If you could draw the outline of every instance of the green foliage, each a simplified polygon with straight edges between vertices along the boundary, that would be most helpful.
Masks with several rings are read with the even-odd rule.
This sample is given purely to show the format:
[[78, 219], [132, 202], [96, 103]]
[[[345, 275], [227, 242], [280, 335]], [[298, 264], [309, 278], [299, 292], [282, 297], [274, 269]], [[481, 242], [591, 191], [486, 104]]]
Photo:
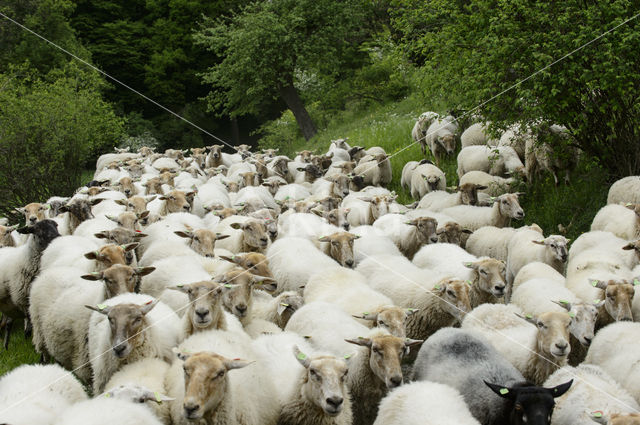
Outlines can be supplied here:
[[115, 146], [123, 135], [123, 121], [115, 115], [110, 105], [102, 100], [99, 89], [103, 84], [93, 71], [86, 72], [69, 63], [66, 69], [50, 72], [48, 77], [54, 81], [44, 81], [25, 68], [15, 69], [13, 73], [0, 74], [0, 103], [2, 107], [0, 112], [0, 209], [2, 213], [10, 212], [12, 207], [21, 206], [29, 202], [42, 201], [53, 195], [63, 196], [71, 194], [80, 184], [82, 170], [94, 161], [98, 154]]
[[23, 320], [16, 320], [13, 325], [13, 329], [8, 350], [0, 349], [0, 376], [13, 369], [24, 364], [38, 364], [40, 359], [39, 355], [35, 350], [30, 339], [25, 337], [23, 330]]
[[[413, 60], [423, 65], [425, 98], [459, 100], [450, 107], [470, 109], [486, 101], [632, 16], [640, 9], [640, 2], [630, 0], [545, 2], [480, 0], [475, 2], [435, 0], [426, 2], [414, 0], [393, 0], [393, 25], [397, 38]], [[540, 120], [565, 125], [574, 138], [574, 143], [608, 170], [612, 177], [640, 173], [640, 101], [640, 69], [637, 65], [637, 53], [640, 49], [640, 22], [633, 20], [588, 46], [482, 106], [482, 115], [498, 124], [504, 126], [516, 121], [532, 124]]]

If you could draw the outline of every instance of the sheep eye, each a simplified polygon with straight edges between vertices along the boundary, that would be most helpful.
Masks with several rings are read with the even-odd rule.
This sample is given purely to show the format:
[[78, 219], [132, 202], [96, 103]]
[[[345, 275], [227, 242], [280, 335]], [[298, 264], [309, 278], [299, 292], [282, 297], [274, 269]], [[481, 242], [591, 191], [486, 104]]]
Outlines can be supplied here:
[[195, 240], [193, 241], [200, 242], [200, 240], [197, 236], [193, 238]]
[[223, 371], [219, 372], [216, 376], [216, 378], [220, 378], [224, 376], [225, 372], [226, 371]]
[[376, 354], [380, 355], [382, 354], [380, 350], [381, 349], [375, 348], [373, 348], [372, 351]]
[[253, 268], [255, 265], [252, 263], [247, 263], [247, 267], [249, 268]]
[[378, 321], [378, 324], [381, 326], [386, 326], [385, 322], [383, 321]]
[[456, 296], [456, 294], [452, 291], [447, 291], [448, 295], [455, 298]]
[[486, 270], [482, 270], [481, 268], [480, 272], [481, 274], [486, 275], [488, 274]]
[[138, 397], [138, 402], [141, 403], [145, 403], [146, 400], [142, 397], [140, 397], [139, 399]]

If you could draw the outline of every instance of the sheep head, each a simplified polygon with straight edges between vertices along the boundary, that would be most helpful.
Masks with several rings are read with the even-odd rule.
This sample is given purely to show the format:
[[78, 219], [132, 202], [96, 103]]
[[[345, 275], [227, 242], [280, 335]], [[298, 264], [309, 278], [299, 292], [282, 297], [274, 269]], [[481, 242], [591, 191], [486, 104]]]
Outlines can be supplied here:
[[457, 188], [461, 194], [461, 198], [462, 204], [474, 206], [478, 204], [478, 191], [487, 189], [487, 186], [470, 183], [464, 183]]
[[355, 239], [358, 239], [360, 236], [345, 232], [337, 232], [330, 235], [321, 237], [317, 240], [321, 242], [329, 243], [329, 256], [338, 262], [341, 266], [348, 267], [353, 267], [355, 263], [353, 248]]
[[571, 350], [569, 343], [570, 338], [569, 331], [572, 319], [567, 312], [547, 312], [541, 314], [536, 317], [531, 315], [523, 316], [517, 315], [524, 319], [538, 328], [538, 332], [536, 338], [538, 351], [545, 356], [551, 356], [560, 361], [565, 360], [569, 354]]
[[405, 325], [406, 319], [417, 311], [416, 309], [399, 307], [397, 306], [390, 305], [381, 307], [372, 312], [364, 312], [361, 316], [353, 316], [360, 319], [368, 320], [372, 322], [373, 326], [386, 330], [392, 335], [402, 338], [406, 337], [406, 330]]
[[563, 263], [567, 261], [568, 255], [568, 250], [567, 246], [570, 240], [562, 236], [558, 235], [552, 235], [542, 240], [533, 240], [532, 242], [536, 244], [545, 246], [552, 252], [555, 259]]
[[221, 313], [222, 305], [222, 296], [223, 288], [219, 283], [211, 281], [201, 281], [188, 284], [181, 284], [168, 288], [180, 291], [188, 295], [189, 299], [189, 310], [184, 314], [188, 314], [194, 328], [199, 329], [206, 329], [216, 320]]
[[520, 219], [524, 218], [525, 214], [523, 210], [518, 201], [519, 193], [511, 193], [498, 196], [493, 202], [498, 203], [500, 213], [502, 216], [516, 219]]
[[197, 253], [205, 257], [211, 258], [215, 257], [214, 249], [216, 240], [228, 239], [229, 235], [224, 235], [219, 233], [215, 233], [207, 229], [198, 229], [193, 231], [189, 230], [173, 232], [180, 237], [188, 239], [188, 245]]
[[177, 190], [173, 190], [166, 195], [162, 195], [159, 199], [166, 202], [166, 208], [169, 213], [184, 212], [190, 212], [191, 208], [190, 199], [192, 200], [195, 194], [194, 192], [190, 192], [186, 193], [182, 191]]
[[242, 254], [234, 255], [230, 257], [226, 256], [220, 256], [221, 259], [231, 262], [241, 267], [254, 275], [268, 277], [272, 278], [273, 276], [269, 267], [269, 263], [267, 258], [264, 254], [258, 253], [244, 253]]
[[95, 260], [100, 264], [101, 268], [107, 268], [115, 264], [120, 264], [124, 265], [128, 264], [126, 257], [126, 252], [134, 250], [139, 244], [137, 242], [124, 245], [108, 244], [101, 247], [97, 250], [86, 253], [84, 257], [91, 260]]
[[21, 234], [33, 234], [39, 250], [42, 251], [56, 238], [60, 235], [57, 229], [58, 225], [55, 221], [46, 218], [45, 220], [39, 221], [32, 225], [19, 228], [15, 230]]
[[265, 223], [261, 220], [257, 219], [250, 219], [242, 223], [233, 223], [229, 226], [234, 229], [242, 231], [244, 243], [255, 250], [262, 251], [268, 247], [269, 239]]
[[462, 246], [466, 239], [464, 234], [468, 235], [472, 233], [470, 230], [462, 228], [458, 223], [454, 222], [447, 222], [442, 225], [442, 224], [437, 228], [436, 233], [438, 237], [438, 242], [445, 243], [450, 243]]
[[472, 310], [471, 309], [469, 294], [469, 285], [465, 282], [461, 280], [452, 278], [445, 278], [437, 283], [432, 289], [432, 293], [440, 299], [442, 303], [442, 309], [455, 318], [458, 322], [462, 322], [466, 313]]
[[92, 281], [103, 280], [105, 287], [105, 298], [110, 298], [120, 294], [139, 292], [139, 286], [141, 277], [149, 274], [155, 270], [155, 267], [139, 267], [133, 268], [129, 266], [121, 264], [115, 264], [100, 272], [95, 272], [81, 276], [83, 279]]
[[27, 225], [32, 225], [39, 221], [45, 220], [47, 218], [46, 214], [47, 208], [47, 204], [35, 203], [30, 203], [25, 206], [20, 208], [16, 208], [14, 209], [25, 216], [25, 221]]
[[253, 303], [252, 293], [254, 286], [259, 285], [272, 291], [276, 289], [276, 282], [272, 278], [254, 275], [243, 269], [236, 268], [216, 278], [216, 281], [223, 285], [223, 304], [226, 309], [241, 320], [248, 317]]
[[496, 297], [501, 297], [504, 295], [506, 286], [506, 265], [504, 261], [491, 258], [487, 258], [474, 262], [466, 262], [462, 264], [474, 271], [474, 276], [473, 285], [478, 285], [478, 288], [487, 293], [489, 293]]
[[638, 279], [634, 279], [633, 284], [625, 280], [613, 280], [605, 281], [594, 279], [590, 279], [591, 286], [604, 290], [604, 307], [607, 313], [616, 321], [632, 321], [632, 302], [635, 292], [634, 285]]
[[438, 242], [437, 227], [438, 223], [436, 219], [432, 217], [418, 217], [404, 223], [416, 227], [417, 231], [417, 237], [420, 245], [429, 244]]
[[581, 345], [588, 347], [593, 339], [595, 331], [595, 327], [599, 309], [605, 304], [604, 300], [592, 303], [578, 302], [572, 303], [566, 300], [553, 301], [553, 302], [566, 309], [571, 318], [570, 333], [577, 338]]

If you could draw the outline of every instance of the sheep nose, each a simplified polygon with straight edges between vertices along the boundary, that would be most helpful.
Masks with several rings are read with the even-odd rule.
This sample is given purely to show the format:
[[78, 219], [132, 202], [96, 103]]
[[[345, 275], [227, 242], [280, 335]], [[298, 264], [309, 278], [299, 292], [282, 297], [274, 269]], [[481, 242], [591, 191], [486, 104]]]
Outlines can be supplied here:
[[505, 288], [505, 286], [503, 285], [498, 285], [494, 286], [494, 289], [498, 292], [503, 292]]
[[347, 266], [352, 267], [354, 263], [355, 262], [351, 259], [347, 260], [346, 259], [345, 263]]
[[349, 193], [349, 191], [348, 190], [344, 190], [343, 192], [343, 196], [347, 196]]
[[33, 217], [33, 216], [29, 218], [29, 219], [31, 223], [35, 223], [37, 221], [37, 217]]
[[186, 418], [187, 417], [189, 417], [199, 409], [201, 407], [197, 404], [184, 404], [183, 406]]
[[246, 313], [247, 307], [245, 304], [240, 304], [242, 305], [238, 305], [235, 307], [238, 312], [243, 315]]
[[129, 195], [131, 192], [131, 190], [127, 189], [124, 191], [126, 195]]
[[630, 317], [624, 317], [619, 320], [621, 321], [632, 321], [632, 318]]
[[566, 342], [562, 342], [564, 343], [556, 343], [555, 345], [557, 349], [561, 351], [565, 351], [568, 345]]
[[567, 255], [565, 254], [564, 254], [562, 256], [561, 254], [561, 259], [564, 263], [567, 259]]
[[115, 351], [116, 356], [121, 357], [124, 352], [126, 348], [127, 347], [123, 344], [121, 344], [114, 347], [113, 346], [114, 353]]
[[184, 205], [183, 208], [184, 210], [189, 211], [190, 207], [188, 204], [186, 205]]
[[525, 215], [523, 211], [519, 211], [517, 214], [517, 217], [521, 219], [521, 217], [522, 219]]
[[326, 399], [327, 404], [333, 407], [333, 408], [337, 408], [341, 406], [343, 402], [343, 398], [341, 397], [331, 397]]
[[392, 387], [396, 387], [401, 385], [402, 383], [402, 376], [398, 375], [390, 378], [390, 386]]
[[204, 318], [208, 315], [209, 311], [205, 309], [199, 309], [195, 311], [196, 315], [203, 319]]

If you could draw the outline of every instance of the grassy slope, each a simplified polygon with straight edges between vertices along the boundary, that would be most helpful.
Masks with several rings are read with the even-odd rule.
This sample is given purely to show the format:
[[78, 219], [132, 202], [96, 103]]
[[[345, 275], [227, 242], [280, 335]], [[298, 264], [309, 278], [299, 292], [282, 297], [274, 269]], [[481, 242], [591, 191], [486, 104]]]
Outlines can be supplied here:
[[4, 348], [0, 347], [0, 376], [7, 372], [22, 364], [33, 364], [38, 362], [40, 357], [34, 350], [30, 340], [25, 338], [23, 330], [23, 321], [17, 321], [14, 324], [8, 352]]

